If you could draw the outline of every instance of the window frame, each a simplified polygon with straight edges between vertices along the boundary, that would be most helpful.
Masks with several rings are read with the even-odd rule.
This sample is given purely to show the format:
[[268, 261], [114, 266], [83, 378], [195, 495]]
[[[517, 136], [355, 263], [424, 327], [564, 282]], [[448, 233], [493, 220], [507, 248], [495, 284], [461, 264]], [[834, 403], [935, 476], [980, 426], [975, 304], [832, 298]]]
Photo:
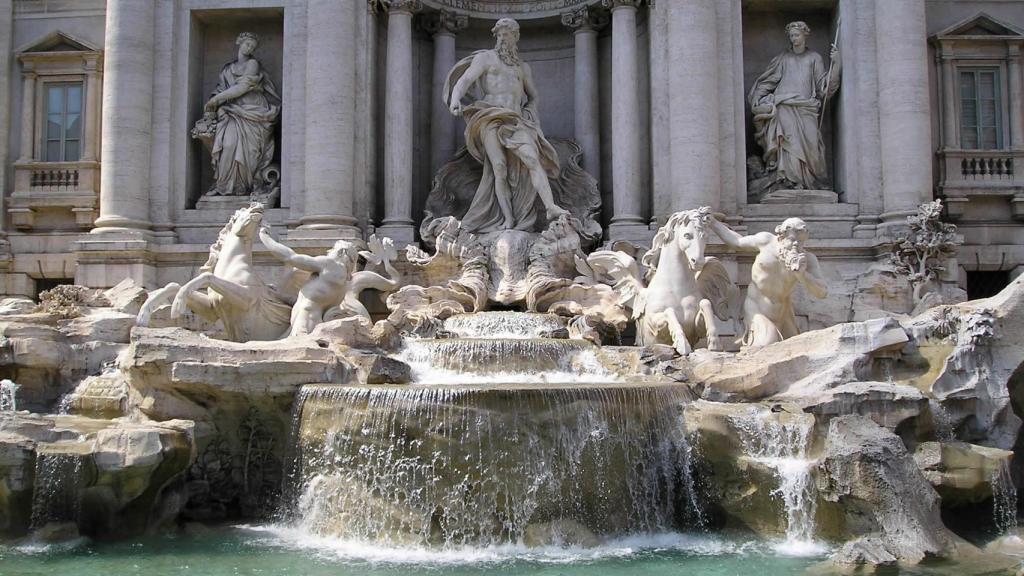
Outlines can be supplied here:
[[[78, 162], [82, 159], [85, 134], [86, 94], [87, 83], [84, 77], [78, 80], [57, 81], [51, 78], [41, 83], [42, 87], [41, 95], [41, 107], [37, 109], [41, 117], [41, 127], [39, 133], [39, 157], [41, 162]], [[55, 140], [47, 136], [48, 123], [50, 114], [49, 107], [49, 95], [51, 89], [58, 86], [63, 88], [63, 101], [62, 120], [66, 122], [68, 114], [68, 108], [67, 87], [76, 86], [80, 89], [81, 95], [79, 105], [79, 135], [77, 139], [67, 139], [67, 128], [62, 124], [62, 131], [59, 139], [60, 147], [59, 159], [54, 160], [47, 157], [48, 145]], [[78, 153], [76, 159], [68, 159], [66, 144], [69, 140], [78, 142]]]
[[[991, 54], [954, 53], [952, 60], [952, 76], [953, 90], [955, 95], [953, 105], [955, 117], [954, 127], [955, 137], [953, 142], [946, 142], [943, 135], [942, 144], [943, 149], [971, 151], [1005, 151], [1010, 149], [1010, 137], [1009, 112], [1008, 108], [1010, 104], [1008, 65], [1006, 60], [993, 58]], [[984, 69], [997, 70], [1000, 84], [999, 89], [1000, 106], [997, 112], [1001, 146], [993, 149], [966, 149], [962, 147], [963, 141], [963, 116], [962, 99], [960, 95], [960, 72]]]
[[[90, 113], [89, 105], [88, 82], [86, 74], [38, 74], [35, 98], [35, 108], [34, 112], [35, 126], [33, 147], [35, 152], [34, 156], [38, 162], [52, 163], [73, 162], [81, 162], [86, 134], [85, 126], [86, 122], [86, 114]], [[78, 160], [46, 160], [46, 130], [48, 119], [48, 104], [47, 99], [50, 87], [55, 85], [79, 83], [82, 91], [81, 132], [79, 139], [80, 147]]]
[[[1008, 127], [1004, 121], [1009, 111], [1005, 109], [1008, 105], [1008, 95], [1006, 91], [1006, 74], [1000, 64], [986, 65], [979, 63], [955, 65], [955, 85], [957, 120], [957, 147], [962, 150], [1007, 150], [1006, 135]], [[982, 72], [995, 72], [995, 118], [996, 141], [994, 147], [989, 148], [982, 146], [982, 134], [980, 96], [980, 77]], [[961, 78], [964, 73], [969, 73], [973, 75], [975, 92], [975, 117], [976, 125], [972, 128], [976, 131], [977, 147], [969, 148], [964, 145], [965, 127], [965, 117], [963, 106], [964, 99], [961, 90]]]

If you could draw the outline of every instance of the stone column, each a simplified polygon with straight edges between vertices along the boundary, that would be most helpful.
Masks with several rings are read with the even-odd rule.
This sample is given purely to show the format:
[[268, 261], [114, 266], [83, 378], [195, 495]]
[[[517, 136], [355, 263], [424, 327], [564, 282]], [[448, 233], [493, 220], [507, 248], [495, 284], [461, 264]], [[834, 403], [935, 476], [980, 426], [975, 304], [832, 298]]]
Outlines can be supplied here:
[[[5, 135], [9, 134], [11, 121], [10, 110], [10, 87], [12, 63], [11, 53], [12, 45], [12, 31], [13, 23], [12, 0], [0, 0], [0, 134]], [[0, 137], [0, 273], [4, 272], [8, 267], [10, 255], [9, 246], [6, 239], [6, 212], [3, 192], [6, 188], [9, 165], [7, 160], [9, 149], [9, 138]], [[0, 274], [0, 293], [10, 293], [6, 280]]]
[[720, 103], [723, 97], [719, 92], [716, 0], [687, 0], [679, 2], [671, 2], [668, 8], [669, 27], [668, 32], [669, 48], [668, 60], [671, 133], [670, 138], [673, 201], [669, 212], [696, 208], [705, 205], [718, 208], [721, 184], [720, 167]]
[[610, 239], [641, 239], [647, 236], [646, 222], [641, 215], [643, 201], [641, 188], [640, 141], [638, 127], [641, 121], [639, 103], [637, 32], [636, 24], [637, 9], [641, 0], [603, 0], [603, 5], [612, 11], [612, 176], [613, 214], [609, 230]]
[[956, 103], [958, 82], [955, 76], [951, 47], [944, 44], [939, 49], [938, 57], [941, 64], [942, 101], [943, 111], [943, 126], [941, 148], [950, 149], [957, 149], [961, 147], [957, 134], [957, 122]]
[[1024, 53], [1020, 44], [1013, 44], [1009, 46], [1008, 57], [1009, 88], [1010, 112], [1010, 142], [1013, 150], [1024, 150], [1024, 87], [1022, 77], [1022, 60]]
[[882, 229], [903, 225], [907, 216], [913, 213], [919, 204], [931, 199], [933, 186], [931, 129], [926, 28], [924, 0], [901, 0], [876, 2], [876, 32], [881, 144], [884, 208]]
[[574, 61], [574, 135], [583, 152], [582, 167], [600, 181], [600, 129], [598, 47], [597, 42], [598, 30], [607, 24], [607, 18], [603, 12], [598, 12], [586, 6], [576, 10], [562, 14], [562, 24], [573, 30], [575, 46]]
[[22, 88], [21, 129], [20, 148], [18, 162], [32, 162], [35, 158], [34, 132], [35, 124], [35, 96], [37, 80], [37, 75], [32, 68], [32, 64], [26, 62], [22, 64], [25, 68], [22, 78]]
[[434, 174], [448, 161], [453, 157], [456, 149], [456, 117], [451, 114], [444, 102], [443, 88], [447, 75], [456, 63], [455, 41], [456, 33], [468, 27], [468, 17], [446, 10], [442, 10], [429, 16], [424, 23], [424, 28], [432, 34], [434, 45], [434, 54], [431, 101], [431, 169]]
[[384, 218], [379, 229], [382, 235], [391, 237], [399, 245], [411, 243], [414, 239], [414, 222], [412, 218], [413, 132], [412, 35], [412, 15], [421, 8], [419, 0], [387, 0], [385, 4], [388, 10], [385, 105], [384, 154], [384, 177], [385, 209]]
[[98, 58], [90, 58], [86, 65], [86, 93], [84, 114], [85, 118], [85, 127], [83, 138], [82, 161], [94, 161], [98, 160], [97, 149], [99, 141], [99, 115], [103, 112], [100, 103], [101, 94], [100, 71], [100, 62]]
[[92, 232], [99, 233], [150, 229], [149, 202], [154, 70], [155, 2], [139, 2], [135, 0], [108, 0], [106, 7], [105, 61], [107, 65], [104, 77], [101, 155], [104, 161], [101, 173], [100, 215]]
[[300, 228], [291, 237], [355, 238], [360, 236], [353, 213], [354, 185], [355, 109], [355, 21], [359, 7], [357, 1], [339, 2], [335, 0], [310, 0], [307, 5], [307, 41], [306, 70], [307, 84], [305, 110], [306, 136], [304, 215], [300, 219]]

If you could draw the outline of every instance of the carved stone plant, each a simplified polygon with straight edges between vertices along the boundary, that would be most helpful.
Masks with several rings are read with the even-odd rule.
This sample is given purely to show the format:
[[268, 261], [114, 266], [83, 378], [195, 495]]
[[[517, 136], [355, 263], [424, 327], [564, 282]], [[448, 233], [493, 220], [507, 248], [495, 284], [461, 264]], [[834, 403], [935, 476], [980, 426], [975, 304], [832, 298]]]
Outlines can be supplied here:
[[916, 306], [925, 298], [927, 286], [944, 271], [943, 260], [954, 255], [958, 247], [962, 242], [957, 236], [955, 225], [940, 221], [942, 209], [941, 199], [919, 205], [917, 214], [907, 217], [907, 223], [910, 229], [909, 233], [898, 237], [893, 244], [890, 262], [898, 273], [907, 276], [913, 289], [913, 298]]

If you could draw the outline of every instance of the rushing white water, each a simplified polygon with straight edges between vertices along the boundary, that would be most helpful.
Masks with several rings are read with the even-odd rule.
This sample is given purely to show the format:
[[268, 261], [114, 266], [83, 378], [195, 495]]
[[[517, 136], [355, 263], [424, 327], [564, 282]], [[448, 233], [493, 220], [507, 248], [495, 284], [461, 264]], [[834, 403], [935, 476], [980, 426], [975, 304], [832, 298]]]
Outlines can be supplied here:
[[4, 379], [0, 381], [0, 413], [7, 412], [13, 413], [17, 411], [17, 404], [16, 400], [17, 390], [21, 387], [13, 381], [8, 379]]
[[589, 342], [578, 340], [532, 338], [509, 339], [489, 338], [454, 338], [442, 339], [408, 340], [397, 358], [410, 365], [414, 382], [422, 384], [553, 383], [598, 382], [616, 382], [620, 379], [599, 362], [595, 346]]
[[307, 533], [377, 546], [451, 548], [470, 546], [533, 545], [548, 542], [589, 544], [613, 536], [670, 530], [683, 521], [694, 527], [701, 521], [690, 473], [690, 454], [680, 407], [692, 397], [685, 386], [587, 386], [567, 387], [351, 387], [307, 386], [300, 392], [296, 453], [294, 501], [285, 507], [297, 512], [296, 526]]
[[1017, 491], [1012, 478], [1008, 459], [1000, 460], [999, 466], [993, 471], [991, 482], [993, 497], [994, 520], [997, 528], [1001, 534], [1008, 534], [1018, 527], [1017, 512], [1018, 506]]
[[77, 454], [61, 453], [51, 453], [39, 450], [36, 455], [31, 511], [30, 528], [35, 529], [52, 522], [74, 522], [78, 520], [80, 505], [83, 457]]
[[950, 442], [955, 440], [955, 435], [954, 424], [952, 416], [946, 408], [936, 399], [929, 399], [929, 409], [932, 416], [933, 425], [935, 429], [935, 434], [938, 440], [944, 442]]
[[777, 414], [765, 407], [752, 406], [747, 414], [733, 420], [746, 454], [753, 460], [769, 467], [774, 471], [779, 483], [773, 494], [781, 499], [787, 519], [786, 540], [778, 546], [778, 552], [795, 555], [811, 555], [820, 553], [822, 547], [814, 541], [816, 505], [816, 490], [811, 472], [816, 462], [807, 455], [813, 424], [813, 418], [783, 413]]
[[701, 534], [686, 534], [669, 532], [631, 535], [610, 539], [595, 547], [565, 546], [529, 546], [513, 543], [479, 546], [464, 546], [448, 548], [413, 546], [398, 547], [381, 545], [362, 541], [315, 535], [294, 526], [243, 526], [237, 527], [252, 534], [252, 544], [270, 547], [304, 551], [323, 558], [350, 561], [366, 561], [374, 563], [439, 567], [475, 565], [482, 566], [519, 561], [544, 564], [566, 564], [589, 563], [606, 559], [625, 559], [649, 551], [683, 552], [689, 555], [711, 557], [770, 553], [759, 541], [737, 541]]
[[481, 338], [524, 339], [544, 337], [554, 331], [565, 328], [565, 321], [553, 314], [546, 314], [497, 311], [499, 312], [482, 312], [455, 315], [445, 320], [444, 325], [445, 330], [461, 338]]

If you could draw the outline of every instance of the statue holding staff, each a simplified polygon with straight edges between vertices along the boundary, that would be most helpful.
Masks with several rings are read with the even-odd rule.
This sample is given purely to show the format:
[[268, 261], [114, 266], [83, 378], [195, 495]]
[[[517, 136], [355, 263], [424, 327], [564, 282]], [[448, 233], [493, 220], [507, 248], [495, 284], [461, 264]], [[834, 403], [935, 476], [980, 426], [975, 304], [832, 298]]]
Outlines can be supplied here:
[[826, 67], [820, 54], [807, 48], [806, 41], [811, 31], [805, 22], [797, 21], [785, 26], [791, 48], [772, 59], [768, 67], [756, 80], [747, 97], [754, 117], [755, 139], [762, 149], [763, 170], [766, 176], [761, 182], [764, 189], [756, 192], [770, 192], [781, 189], [831, 190], [825, 157], [825, 147], [820, 128], [820, 119], [826, 102], [838, 90], [841, 71], [841, 63], [837, 47], [833, 45], [831, 51], [832, 66]]

